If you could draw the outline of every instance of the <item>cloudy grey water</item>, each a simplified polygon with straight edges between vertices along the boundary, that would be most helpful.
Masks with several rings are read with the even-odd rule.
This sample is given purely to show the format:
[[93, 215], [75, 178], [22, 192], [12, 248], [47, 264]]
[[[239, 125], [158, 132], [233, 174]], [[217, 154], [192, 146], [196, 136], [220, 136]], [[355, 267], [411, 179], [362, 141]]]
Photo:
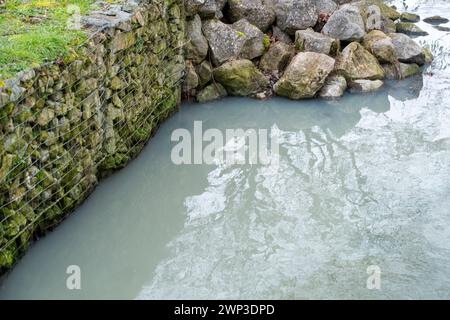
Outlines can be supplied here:
[[[14, 270], [0, 282], [0, 299], [23, 298], [102, 298], [148, 299], [157, 298], [278, 298], [291, 299], [314, 298], [450, 298], [450, 35], [424, 23], [419, 23], [431, 35], [416, 39], [432, 48], [436, 60], [424, 75], [399, 82], [387, 83], [383, 90], [369, 95], [349, 94], [335, 102], [316, 100], [295, 102], [276, 98], [266, 101], [231, 98], [203, 105], [187, 104], [182, 106], [181, 111], [163, 125], [138, 158], [126, 168], [103, 181], [88, 200], [53, 232], [33, 245]], [[215, 127], [221, 130], [237, 128], [270, 129], [280, 142], [280, 161], [278, 165], [174, 165], [171, 161], [171, 133], [180, 127], [193, 131], [194, 121], [203, 121], [204, 130]], [[423, 17], [439, 14], [450, 18], [450, 7], [447, 1], [427, 1], [426, 5], [410, 6]], [[81, 290], [67, 290], [66, 285], [68, 265], [78, 265], [81, 269]], [[367, 290], [367, 266], [377, 265], [381, 271], [381, 290]]]

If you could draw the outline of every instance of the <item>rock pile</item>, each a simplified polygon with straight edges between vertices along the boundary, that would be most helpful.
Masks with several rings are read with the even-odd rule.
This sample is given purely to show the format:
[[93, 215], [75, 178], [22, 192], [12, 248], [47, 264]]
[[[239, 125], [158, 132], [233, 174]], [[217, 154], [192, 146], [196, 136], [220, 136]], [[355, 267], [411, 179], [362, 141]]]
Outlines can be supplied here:
[[317, 97], [334, 98], [341, 96], [346, 90], [368, 92], [382, 87], [384, 78], [399, 79], [419, 73], [422, 65], [430, 62], [431, 56], [429, 51], [421, 47], [409, 37], [427, 34], [413, 23], [421, 20], [417, 15], [406, 13], [401, 14], [381, 0], [363, 0], [357, 1], [339, 0], [187, 0], [187, 44], [185, 51], [187, 76], [183, 88], [185, 98], [194, 97], [200, 102], [218, 99], [228, 95], [264, 98], [274, 94], [292, 99], [300, 99]]

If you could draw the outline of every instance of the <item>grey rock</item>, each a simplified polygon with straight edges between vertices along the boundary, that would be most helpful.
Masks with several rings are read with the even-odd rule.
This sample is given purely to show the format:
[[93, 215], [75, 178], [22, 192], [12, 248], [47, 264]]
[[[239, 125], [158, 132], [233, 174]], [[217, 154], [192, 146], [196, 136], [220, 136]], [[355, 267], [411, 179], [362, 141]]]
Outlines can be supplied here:
[[266, 50], [266, 44], [270, 43], [270, 40], [264, 34], [260, 29], [251, 24], [245, 19], [242, 19], [232, 25], [233, 29], [237, 31], [239, 37], [243, 39], [243, 43], [238, 55], [239, 58], [246, 59], [253, 59], [262, 55], [263, 55]]
[[218, 100], [223, 98], [227, 96], [227, 92], [225, 88], [219, 83], [212, 83], [206, 87], [197, 94], [196, 98], [199, 103], [203, 103], [215, 100]]
[[339, 52], [340, 46], [339, 40], [330, 37], [314, 31], [314, 30], [310, 28], [306, 30], [300, 30], [296, 32], [295, 37], [295, 45], [296, 49], [300, 51], [313, 52], [321, 53], [329, 55], [335, 55]]
[[272, 28], [272, 34], [273, 38], [277, 41], [281, 41], [288, 44], [294, 43], [293, 42], [290, 36], [279, 28], [280, 27], [274, 26]]
[[365, 25], [363, 19], [361, 15], [359, 6], [350, 4], [345, 4], [337, 10], [332, 14], [323, 28], [322, 32], [326, 35], [341, 40], [348, 41], [352, 41], [359, 40], [363, 38], [365, 34]]
[[381, 67], [377, 59], [358, 42], [352, 42], [347, 46], [337, 58], [335, 68], [338, 73], [346, 77], [347, 80], [353, 80], [362, 79], [375, 80], [384, 78], [384, 71]]
[[330, 75], [326, 80], [326, 81], [322, 89], [320, 90], [319, 95], [322, 98], [327, 99], [331, 99], [341, 97], [344, 93], [347, 87], [347, 82], [345, 78], [345, 77], [338, 75]]
[[268, 30], [275, 20], [276, 17], [272, 1], [270, 0], [228, 0], [229, 10], [229, 16], [232, 22], [235, 22], [239, 20], [244, 19], [248, 20], [249, 22], [257, 27], [264, 32]]
[[259, 66], [261, 70], [268, 72], [274, 72], [278, 73], [283, 72], [285, 68], [294, 54], [294, 50], [293, 46], [280, 41], [279, 41], [272, 44], [269, 49], [262, 57]]
[[351, 82], [349, 86], [351, 92], [370, 92], [375, 91], [379, 89], [383, 86], [383, 81], [379, 80], [371, 80], [362, 79], [358, 80], [355, 80]]
[[392, 40], [394, 45], [395, 51], [397, 57], [400, 62], [409, 63], [416, 63], [419, 65], [425, 64], [425, 56], [422, 47], [409, 37], [407, 35], [399, 33], [392, 33], [388, 35]]
[[211, 80], [212, 76], [212, 68], [211, 64], [207, 61], [203, 61], [202, 63], [196, 66], [196, 72], [199, 78], [199, 87], [203, 87]]
[[425, 36], [429, 33], [425, 31], [413, 23], [407, 22], [400, 22], [396, 24], [396, 32], [401, 33], [403, 33], [412, 36]]
[[225, 62], [232, 59], [237, 58], [245, 41], [245, 37], [237, 32], [232, 26], [215, 19], [204, 21], [203, 24], [202, 29], [205, 36], [208, 41], [211, 52], [214, 65], [220, 65]]
[[269, 83], [268, 79], [258, 70], [250, 60], [243, 59], [241, 60], [234, 60], [225, 63], [213, 71], [214, 80], [223, 85], [229, 94], [237, 96], [249, 96], [257, 94], [259, 92], [263, 91], [268, 87]]
[[319, 15], [331, 15], [338, 7], [337, 3], [335, 1], [331, 0], [317, 0], [316, 2], [317, 10]]
[[400, 17], [401, 21], [406, 22], [413, 22], [413, 23], [421, 21], [420, 20], [420, 16], [416, 14], [405, 12], [403, 12]]
[[412, 64], [398, 63], [398, 65], [390, 64], [386, 64], [382, 65], [386, 75], [386, 78], [390, 80], [399, 79], [404, 79], [420, 73], [421, 69], [418, 65], [414, 63]]
[[208, 52], [208, 43], [205, 37], [202, 32], [202, 24], [201, 19], [199, 15], [195, 15], [193, 19], [186, 22], [186, 33], [188, 41], [189, 41], [185, 49], [185, 55], [186, 59], [192, 60], [197, 64], [204, 60]]
[[282, 77], [274, 86], [274, 90], [277, 95], [287, 97], [294, 100], [306, 98], [312, 98], [323, 86], [327, 77], [332, 71], [336, 60], [324, 54], [312, 52], [303, 52], [296, 55], [290, 63]]
[[309, 27], [313, 27], [316, 23], [319, 15], [318, 10], [316, 5], [316, 1], [312, 0], [274, 0], [275, 6], [275, 11], [277, 18], [277, 26], [282, 30], [286, 32], [291, 35], [294, 35], [297, 30], [305, 29]]
[[379, 62], [384, 63], [388, 63], [386, 62], [392, 63], [397, 60], [395, 52], [395, 48], [391, 38], [381, 31], [377, 30], [373, 30], [366, 35], [363, 40], [363, 46], [378, 59]]
[[428, 17], [422, 20], [425, 22], [429, 24], [436, 25], [444, 24], [449, 22], [449, 19], [439, 16], [431, 16], [433, 17]]
[[192, 62], [188, 61], [186, 63], [186, 76], [185, 80], [183, 84], [183, 92], [188, 93], [190, 92], [197, 87], [199, 83], [199, 79]]

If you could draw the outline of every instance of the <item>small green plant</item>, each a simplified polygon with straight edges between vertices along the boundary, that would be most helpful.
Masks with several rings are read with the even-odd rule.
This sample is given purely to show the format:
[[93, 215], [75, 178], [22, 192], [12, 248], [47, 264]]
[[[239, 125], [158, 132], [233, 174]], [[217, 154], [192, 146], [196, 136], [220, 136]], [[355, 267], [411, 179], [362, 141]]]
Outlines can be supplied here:
[[271, 40], [270, 42], [270, 37], [266, 35], [264, 35], [263, 42], [264, 48], [267, 50], [270, 46]]

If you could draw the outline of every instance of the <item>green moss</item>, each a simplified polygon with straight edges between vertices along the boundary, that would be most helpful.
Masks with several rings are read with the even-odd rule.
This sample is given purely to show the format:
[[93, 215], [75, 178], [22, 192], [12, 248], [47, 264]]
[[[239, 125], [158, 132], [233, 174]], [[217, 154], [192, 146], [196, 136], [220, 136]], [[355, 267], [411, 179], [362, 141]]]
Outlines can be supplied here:
[[263, 43], [263, 44], [266, 50], [270, 47], [270, 40], [269, 36], [265, 35], [264, 34]]

